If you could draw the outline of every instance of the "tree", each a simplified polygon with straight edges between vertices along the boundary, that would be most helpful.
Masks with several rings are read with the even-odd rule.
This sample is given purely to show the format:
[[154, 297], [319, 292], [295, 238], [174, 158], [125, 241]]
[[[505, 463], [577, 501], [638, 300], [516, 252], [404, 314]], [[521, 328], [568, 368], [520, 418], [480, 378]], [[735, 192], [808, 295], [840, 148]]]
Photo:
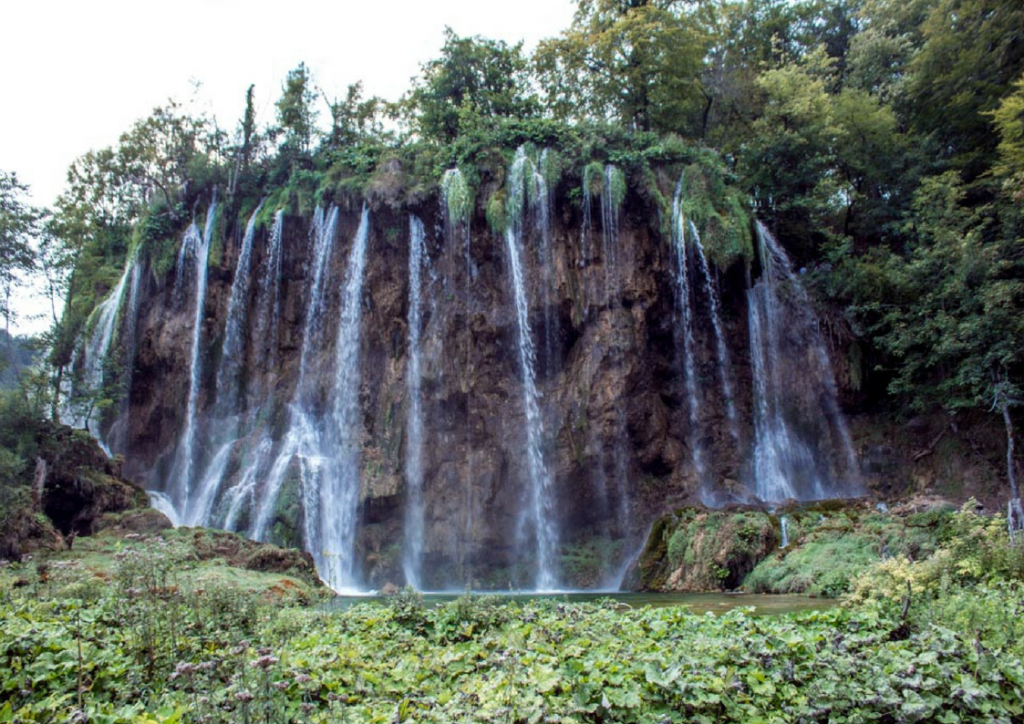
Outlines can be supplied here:
[[681, 9], [686, 4], [678, 2], [655, 3], [650, 0], [579, 0], [572, 26], [559, 37], [541, 43], [535, 56], [537, 72], [547, 96], [547, 104], [557, 117], [570, 118], [588, 117], [600, 120], [617, 121], [634, 130], [685, 131], [694, 129], [707, 101], [700, 84], [703, 59], [709, 43], [708, 35], [695, 17]]
[[404, 103], [414, 129], [422, 138], [446, 142], [452, 141], [463, 131], [488, 118], [497, 117], [525, 118], [539, 115], [540, 107], [531, 89], [527, 62], [522, 53], [522, 43], [510, 46], [503, 42], [477, 37], [458, 37], [451, 28], [446, 28], [441, 57], [423, 65], [421, 75]]
[[300, 63], [296, 68], [288, 73], [281, 98], [277, 102], [278, 122], [285, 135], [283, 150], [292, 156], [309, 154], [316, 127], [317, 112], [314, 105], [318, 95], [314, 89], [311, 73], [304, 63]]
[[185, 113], [177, 102], [172, 100], [165, 106], [155, 108], [149, 117], [137, 121], [130, 130], [120, 137], [115, 159], [117, 165], [113, 172], [121, 174], [119, 183], [127, 186], [144, 204], [152, 201], [155, 193], [159, 192], [171, 218], [177, 218], [176, 204], [189, 194], [189, 184], [209, 161], [210, 154], [216, 146], [216, 134], [205, 117], [194, 117]]
[[1013, 92], [1003, 98], [998, 108], [990, 114], [997, 132], [999, 141], [997, 149], [998, 159], [993, 168], [993, 173], [1003, 180], [1004, 188], [1016, 203], [1024, 201], [1024, 74], [1013, 85]]
[[361, 81], [348, 86], [345, 99], [337, 99], [329, 104], [332, 122], [331, 129], [327, 142], [329, 148], [335, 149], [353, 144], [365, 139], [377, 139], [383, 136], [384, 130], [381, 115], [386, 106], [386, 102], [376, 96], [368, 98], [363, 98], [363, 85]]
[[10, 298], [14, 288], [23, 283], [25, 275], [32, 273], [36, 267], [36, 256], [30, 240], [37, 232], [42, 213], [27, 203], [24, 198], [30, 188], [18, 181], [16, 174], [0, 170], [0, 310], [8, 329], [15, 313], [10, 306]]
[[889, 254], [883, 265], [887, 286], [882, 293], [875, 292], [865, 308], [877, 318], [872, 327], [881, 346], [899, 363], [889, 390], [902, 396], [914, 409], [925, 409], [937, 405], [950, 410], [970, 408], [991, 410], [1002, 417], [1007, 434], [1008, 474], [1012, 500], [1020, 501], [1014, 473], [1014, 431], [1009, 409], [1024, 398], [1022, 380], [1024, 373], [1024, 284], [1016, 242], [1000, 238], [993, 227], [990, 208], [970, 208], [966, 203], [967, 189], [958, 172], [949, 172], [925, 179], [913, 199], [907, 235], [911, 240], [905, 254]]
[[931, 147], [940, 160], [961, 171], [965, 181], [973, 181], [989, 170], [998, 138], [991, 131], [989, 115], [1012, 89], [1012, 82], [1024, 72], [1024, 44], [1020, 39], [1020, 31], [1024, 26], [1024, 6], [1017, 0], [943, 0], [933, 3], [921, 27], [924, 43], [908, 65], [909, 78], [904, 110], [919, 133], [931, 140]]

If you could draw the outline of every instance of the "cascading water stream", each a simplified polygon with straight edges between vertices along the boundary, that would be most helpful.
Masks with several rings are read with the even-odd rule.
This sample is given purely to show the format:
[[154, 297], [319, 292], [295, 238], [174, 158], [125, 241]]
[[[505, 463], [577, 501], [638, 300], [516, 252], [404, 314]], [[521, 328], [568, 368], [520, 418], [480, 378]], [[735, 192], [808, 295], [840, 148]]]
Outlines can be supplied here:
[[528, 477], [527, 507], [520, 511], [518, 530], [521, 539], [527, 528], [532, 529], [534, 539], [535, 587], [539, 590], [554, 590], [557, 585], [556, 562], [558, 534], [555, 522], [550, 480], [543, 454], [544, 427], [539, 405], [535, 379], [536, 357], [530, 331], [525, 278], [522, 261], [523, 221], [526, 204], [526, 178], [528, 159], [523, 148], [519, 148], [508, 174], [508, 226], [505, 234], [516, 314], [519, 365], [522, 378], [522, 400], [526, 424], [526, 457]]
[[720, 306], [716, 286], [713, 281], [702, 242], [696, 227], [691, 220], [688, 225], [693, 242], [697, 252], [697, 258], [709, 303], [715, 339], [719, 380], [725, 404], [730, 433], [734, 443], [739, 443], [740, 436], [733, 393], [733, 382], [731, 376], [731, 363], [725, 339], [719, 310]]
[[676, 189], [672, 212], [672, 236], [676, 260], [676, 280], [680, 315], [678, 324], [684, 362], [684, 368], [689, 424], [689, 435], [691, 439], [691, 461], [698, 481], [702, 488], [708, 484], [700, 424], [700, 396], [699, 383], [697, 379], [694, 328], [691, 300], [691, 282], [685, 231], [686, 221], [683, 211], [683, 181], [681, 177]]
[[369, 211], [364, 204], [359, 225], [349, 256], [342, 293], [340, 317], [336, 339], [335, 379], [331, 417], [327, 422], [326, 446], [323, 453], [331, 455], [324, 478], [318, 490], [304, 490], [304, 499], [308, 501], [316, 495], [319, 499], [319, 530], [308, 540], [322, 577], [335, 590], [356, 588], [358, 583], [355, 554], [356, 517], [360, 490], [360, 458], [362, 429], [359, 402], [362, 291], [369, 231]]
[[[778, 502], [789, 498], [818, 499], [861, 494], [860, 483], [850, 437], [838, 405], [832, 368], [806, 293], [783, 249], [759, 222], [757, 232], [762, 273], [761, 279], [748, 290], [748, 309], [754, 404], [754, 493], [765, 502]], [[800, 412], [795, 399], [800, 396], [808, 400], [803, 424], [798, 427], [787, 418]], [[807, 432], [813, 423], [823, 428], [821, 434], [814, 436]], [[779, 292], [784, 284], [790, 293], [786, 301]], [[841, 454], [838, 462], [832, 453], [837, 447]], [[799, 370], [799, 380], [792, 379], [793, 370]]]
[[122, 374], [123, 388], [126, 392], [119, 406], [118, 416], [111, 425], [108, 436], [110, 450], [122, 454], [127, 452], [127, 437], [129, 428], [131, 407], [127, 391], [131, 389], [134, 372], [134, 365], [137, 343], [136, 332], [142, 273], [142, 266], [138, 261], [140, 246], [135, 252], [130, 262], [131, 272], [128, 284], [128, 297], [121, 325], [122, 333], [120, 345], [125, 366]]
[[[275, 214], [257, 294], [255, 336], [252, 344], [254, 363], [264, 374], [257, 376], [258, 384], [250, 382], [247, 407], [249, 419], [244, 423], [251, 427], [265, 406], [272, 405], [273, 379], [276, 379], [276, 356], [280, 309], [281, 255], [284, 212], [279, 209]], [[255, 510], [255, 494], [258, 482], [267, 478], [273, 444], [269, 429], [263, 427], [258, 430], [258, 440], [255, 445], [247, 444], [241, 450], [242, 459], [232, 485], [225, 492], [216, 518], [226, 530], [236, 530], [244, 509]], [[239, 397], [239, 409], [235, 416], [236, 426], [242, 424], [242, 401]]]
[[466, 411], [463, 433], [463, 452], [466, 468], [463, 487], [463, 518], [460, 539], [459, 562], [461, 569], [461, 578], [468, 581], [465, 565], [472, 550], [474, 522], [474, 511], [477, 504], [474, 493], [474, 450], [472, 446], [472, 430], [473, 402], [470, 385], [473, 360], [473, 338], [471, 322], [473, 295], [473, 283], [476, 277], [476, 270], [472, 259], [470, 219], [472, 200], [468, 186], [460, 170], [455, 168], [446, 171], [441, 181], [441, 215], [445, 222], [445, 238], [449, 244], [461, 240], [464, 259], [464, 287], [462, 291], [462, 308], [465, 342], [462, 360], [455, 363], [462, 366], [457, 375], [460, 380], [460, 387], [466, 396]]
[[252, 254], [257, 218], [263, 204], [262, 200], [249, 218], [238, 257], [228, 303], [221, 360], [217, 375], [217, 411], [220, 417], [236, 416], [239, 411], [239, 389], [245, 353], [245, 334], [249, 313], [249, 295], [252, 273]]
[[262, 201], [250, 216], [239, 252], [228, 304], [220, 366], [217, 371], [217, 401], [213, 411], [215, 424], [209, 425], [210, 447], [217, 451], [206, 465], [195, 491], [195, 502], [190, 504], [186, 518], [187, 525], [209, 525], [215, 522], [214, 509], [224, 481], [224, 476], [238, 440], [242, 407], [239, 392], [245, 349], [245, 330], [247, 325], [252, 271], [252, 252], [257, 216], [262, 206]]
[[335, 241], [339, 209], [332, 206], [326, 214], [322, 208], [316, 208], [311, 226], [312, 250], [311, 262], [313, 277], [308, 300], [300, 358], [300, 372], [289, 409], [289, 423], [284, 435], [276, 458], [270, 469], [264, 490], [250, 530], [250, 536], [258, 540], [265, 540], [275, 505], [293, 458], [298, 457], [304, 490], [313, 484], [305, 481], [306, 474], [315, 476], [319, 473], [321, 443], [319, 427], [316, 421], [315, 396], [307, 379], [311, 366], [323, 344], [321, 336], [327, 304], [326, 294], [329, 265]]
[[421, 574], [424, 530], [422, 445], [423, 441], [423, 418], [421, 394], [421, 347], [420, 342], [422, 323], [421, 292], [421, 270], [423, 262], [425, 230], [422, 221], [410, 215], [408, 343], [406, 378], [406, 431], [405, 474], [407, 489], [405, 529], [406, 546], [403, 564], [406, 583], [420, 590], [422, 578]]
[[593, 234], [592, 205], [591, 180], [590, 168], [588, 165], [584, 170], [582, 188], [582, 217], [579, 267], [583, 314], [584, 319], [588, 318], [591, 290], [588, 281], [589, 276], [587, 270], [591, 260], [591, 249]]
[[185, 423], [175, 468], [176, 473], [173, 477], [171, 499], [179, 513], [179, 517], [188, 524], [193, 518], [190, 510], [197, 429], [198, 402], [202, 378], [201, 349], [203, 319], [205, 315], [205, 302], [207, 283], [208, 252], [214, 228], [217, 205], [215, 198], [208, 209], [204, 232], [200, 238], [197, 228], [192, 224], [186, 234], [179, 257], [179, 262], [191, 256], [195, 269], [195, 286], [193, 323], [190, 358], [190, 382]]
[[[107, 372], [107, 360], [128, 281], [137, 277], [137, 254], [130, 257], [117, 284], [104, 301], [98, 305], [94, 313], [96, 319], [92, 333], [84, 347], [84, 360], [81, 380], [89, 395], [98, 393], [103, 386]], [[86, 419], [72, 411], [64, 418], [74, 426], [85, 426], [88, 431], [97, 441], [106, 454], [110, 457], [111, 451], [103, 437], [100, 428], [100, 421], [91, 415]]]
[[[273, 225], [270, 234], [262, 279], [257, 300], [257, 318], [256, 335], [258, 356], [264, 361], [263, 369], [268, 375], [276, 376], [277, 366], [277, 350], [281, 308], [280, 292], [282, 268], [282, 245], [284, 210], [280, 209], [275, 213]], [[261, 394], [266, 394], [267, 390], [261, 390]]]

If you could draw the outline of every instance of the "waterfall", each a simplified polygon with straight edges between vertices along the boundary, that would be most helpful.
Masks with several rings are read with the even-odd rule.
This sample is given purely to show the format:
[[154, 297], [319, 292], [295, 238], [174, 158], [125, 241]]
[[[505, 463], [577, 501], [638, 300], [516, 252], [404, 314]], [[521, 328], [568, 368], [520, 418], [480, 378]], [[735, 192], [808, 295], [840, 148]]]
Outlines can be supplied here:
[[[360, 328], [362, 292], [369, 227], [369, 211], [364, 204], [358, 229], [350, 251], [342, 293], [340, 316], [336, 340], [334, 397], [323, 454], [332, 455], [326, 466], [328, 473], [317, 490], [304, 490], [304, 501], [319, 497], [319, 529], [306, 540], [323, 578], [335, 590], [355, 587], [358, 579], [355, 556], [356, 517], [360, 488], [361, 413], [359, 408], [360, 362]], [[306, 507], [306, 520], [315, 519]]]
[[321, 208], [316, 211], [312, 227], [312, 278], [301, 351], [299, 377], [289, 409], [289, 422], [275, 459], [270, 465], [260, 503], [250, 529], [251, 537], [265, 541], [283, 485], [294, 460], [298, 463], [300, 493], [303, 505], [303, 533], [306, 549], [311, 552], [322, 579], [336, 591], [355, 591], [358, 582], [354, 552], [356, 517], [360, 484], [359, 474], [361, 437], [358, 402], [360, 376], [359, 361], [361, 296], [369, 228], [369, 211], [364, 205], [358, 230], [349, 254], [336, 339], [335, 372], [326, 412], [316, 399], [315, 378], [325, 374], [317, 359], [324, 346], [322, 336], [328, 302], [327, 295], [331, 256], [339, 212], [334, 206], [325, 214]]
[[278, 338], [280, 321], [280, 296], [284, 210], [280, 208], [275, 214], [264, 264], [264, 269], [257, 298], [256, 352], [263, 361], [263, 369], [272, 375], [276, 376]]
[[696, 227], [691, 220], [689, 224], [690, 235], [697, 252], [697, 258], [709, 303], [716, 345], [718, 376], [725, 404], [730, 433], [734, 443], [738, 444], [740, 440], [739, 430], [737, 421], [731, 374], [731, 363], [723, 331], [719, 309], [720, 305], [717, 290], [712, 278], [704, 249]]
[[140, 247], [138, 247], [129, 262], [131, 269], [128, 285], [128, 296], [121, 324], [122, 333], [120, 345], [124, 368], [122, 376], [124, 395], [119, 405], [118, 416], [111, 425], [107, 435], [110, 449], [116, 452], [123, 453], [127, 451], [127, 440], [130, 418], [130, 403], [128, 397], [134, 373], [134, 362], [137, 344], [136, 333], [142, 269], [138, 261]]
[[423, 263], [425, 229], [422, 222], [410, 214], [409, 293], [408, 326], [408, 344], [406, 378], [407, 405], [406, 410], [406, 434], [405, 473], [407, 489], [405, 528], [406, 548], [403, 562], [406, 584], [421, 589], [421, 574], [424, 528], [424, 514], [422, 493], [423, 477], [422, 461], [423, 423], [421, 392], [421, 354], [420, 341], [422, 322], [421, 297], [421, 267]]
[[196, 442], [198, 402], [202, 378], [201, 349], [203, 320], [205, 315], [205, 301], [207, 282], [207, 262], [209, 247], [214, 227], [217, 205], [215, 199], [208, 209], [204, 232], [201, 237], [194, 222], [186, 232], [179, 255], [179, 263], [183, 272], [187, 269], [189, 259], [194, 263], [195, 278], [194, 310], [190, 358], [190, 379], [185, 422], [171, 484], [173, 488], [171, 500], [183, 519], [190, 520], [191, 493]]
[[465, 565], [472, 548], [475, 500], [472, 436], [471, 430], [473, 410], [470, 385], [473, 360], [473, 337], [471, 324], [473, 283], [477, 273], [471, 254], [471, 222], [472, 198], [464, 177], [457, 167], [444, 172], [441, 183], [441, 214], [445, 224], [445, 238], [448, 243], [454, 243], [461, 240], [464, 259], [464, 286], [462, 290], [462, 312], [464, 320], [464, 355], [461, 361], [454, 355], [456, 365], [462, 364], [459, 373], [460, 387], [466, 396], [466, 410], [463, 433], [463, 453], [466, 464], [466, 472], [463, 487], [463, 518], [461, 526], [459, 560], [463, 580], [469, 581]]
[[[81, 380], [86, 395], [90, 397], [101, 394], [107, 374], [107, 360], [128, 280], [137, 278], [136, 256], [132, 254], [129, 258], [117, 284], [107, 297], [96, 308], [92, 316], [95, 320], [92, 333], [84, 346], [84, 358]], [[97, 441], [106, 454], [110, 457], [111, 451], [104, 440], [100, 428], [100, 420], [93, 417], [91, 409], [86, 415], [76, 414], [74, 402], [77, 385], [73, 384], [71, 409], [67, 415], [61, 415], [73, 426], [85, 426], [88, 431]]]
[[689, 424], [689, 435], [691, 439], [691, 460], [696, 477], [702, 488], [708, 484], [700, 424], [700, 393], [696, 367], [694, 323], [691, 305], [691, 282], [685, 231], [686, 221], [683, 211], [683, 178], [681, 177], [676, 189], [672, 212], [672, 237], [676, 260], [676, 278], [680, 316], [678, 326], [684, 361], [684, 368]]
[[605, 165], [600, 203], [602, 226], [602, 247], [601, 252], [604, 275], [604, 297], [610, 309], [616, 304], [613, 298], [618, 288], [618, 260], [617, 249], [619, 242], [619, 221], [622, 198], [616, 198], [624, 182], [622, 172], [613, 165]]
[[584, 168], [582, 187], [582, 216], [579, 266], [580, 270], [580, 295], [583, 300], [582, 306], [583, 318], [587, 318], [589, 312], [590, 290], [587, 282], [588, 276], [586, 269], [591, 260], [591, 248], [593, 233], [592, 208], [591, 179], [590, 165]]
[[540, 240], [537, 249], [540, 274], [541, 301], [544, 317], [544, 368], [549, 370], [554, 362], [554, 330], [551, 313], [554, 282], [552, 249], [551, 204], [550, 191], [548, 187], [548, 175], [550, 163], [550, 154], [548, 149], [544, 149], [541, 153], [539, 161], [530, 180], [535, 211], [535, 224]]
[[[327, 213], [319, 206], [315, 211], [310, 231], [312, 256], [310, 260], [313, 274], [309, 297], [306, 302], [306, 314], [303, 339], [300, 354], [300, 372], [289, 408], [289, 422], [276, 458], [271, 466], [263, 494], [250, 528], [250, 536], [258, 540], [265, 540], [275, 505], [293, 458], [298, 457], [304, 489], [310, 487], [305, 482], [305, 475], [317, 472], [319, 462], [320, 434], [315, 420], [314, 395], [307, 388], [307, 372], [316, 352], [322, 348], [321, 332], [323, 318], [326, 313], [326, 282], [338, 219], [338, 209], [332, 206]], [[267, 322], [268, 329], [277, 322]]]
[[262, 200], [249, 218], [237, 260], [234, 277], [229, 297], [220, 365], [217, 375], [217, 408], [221, 416], [236, 415], [239, 411], [239, 389], [245, 354], [245, 335], [250, 308], [249, 293], [251, 283], [252, 251], [257, 217], [263, 205]]
[[788, 525], [788, 516], [780, 516], [781, 543], [780, 547], [785, 548], [789, 546]]
[[247, 326], [252, 269], [251, 260], [257, 215], [262, 205], [262, 201], [250, 216], [239, 253], [229, 298], [220, 366], [217, 371], [217, 402], [214, 408], [214, 424], [209, 425], [209, 448], [217, 450], [203, 471], [184, 515], [186, 525], [211, 525], [218, 521], [214, 511], [224, 480], [225, 474], [238, 441], [242, 409], [238, 393], [245, 353], [245, 333]]
[[788, 498], [817, 499], [860, 494], [861, 488], [851, 441], [836, 398], [836, 389], [830, 361], [807, 295], [783, 249], [759, 222], [757, 234], [762, 272], [761, 278], [747, 291], [754, 402], [754, 493], [764, 501], [777, 502]]
[[528, 159], [524, 149], [520, 146], [509, 171], [508, 192], [508, 226], [505, 234], [514, 296], [518, 337], [518, 358], [522, 381], [522, 397], [526, 426], [526, 458], [528, 475], [527, 506], [520, 511], [518, 530], [522, 539], [527, 527], [533, 530], [536, 564], [535, 585], [538, 590], [551, 590], [555, 588], [557, 579], [556, 575], [558, 534], [555, 522], [550, 480], [543, 456], [544, 431], [535, 380], [536, 357], [530, 332], [525, 278], [522, 261], [523, 223], [526, 201], [526, 179]]

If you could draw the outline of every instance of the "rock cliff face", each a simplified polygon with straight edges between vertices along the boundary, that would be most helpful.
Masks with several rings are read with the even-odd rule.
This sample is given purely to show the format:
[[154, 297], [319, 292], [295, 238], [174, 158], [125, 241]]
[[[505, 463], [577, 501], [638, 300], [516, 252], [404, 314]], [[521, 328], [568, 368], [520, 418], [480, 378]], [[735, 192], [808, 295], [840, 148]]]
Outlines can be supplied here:
[[[694, 498], [750, 501], [754, 466], [754, 398], [745, 289], [757, 263], [710, 270], [718, 291], [722, 336], [731, 361], [732, 401], [723, 399], [708, 294], [692, 290], [694, 385], [686, 387], [676, 251], [657, 206], [629, 192], [611, 230], [596, 212], [590, 225], [579, 204], [562, 191], [551, 195], [547, 214], [527, 210], [521, 242], [529, 331], [535, 351], [536, 396], [543, 428], [540, 439], [559, 558], [558, 580], [565, 586], [611, 586], [641, 545], [656, 515]], [[371, 207], [360, 309], [357, 448], [360, 472], [355, 551], [358, 581], [367, 587], [403, 581], [403, 557], [409, 545], [406, 473], [409, 353], [409, 215], [425, 222], [421, 341], [422, 491], [421, 586], [531, 587], [534, 523], [521, 513], [529, 503], [527, 429], [517, 313], [507, 237], [488, 228], [483, 199], [471, 213], [468, 239], [433, 197], [416, 204]], [[314, 271], [311, 217], [285, 214], [281, 221], [280, 274], [266, 274], [271, 258], [272, 219], [265, 214], [255, 228], [244, 318], [244, 352], [238, 355], [241, 403], [229, 416], [218, 403], [237, 391], [218, 388], [226, 320], [247, 221], [228, 206], [223, 259], [210, 269], [201, 335], [196, 468], [213, 476], [209, 524], [253, 532], [257, 508], [266, 501], [274, 454], [291, 424]], [[131, 388], [118, 419], [125, 474], [155, 490], [171, 489], [192, 379], [189, 369], [194, 307], [176, 291], [174, 274], [160, 280], [147, 270], [142, 279], [134, 329], [135, 349]], [[350, 249], [361, 218], [357, 203], [341, 207], [326, 273], [324, 343], [306, 353], [315, 375], [309, 403], [326, 421], [337, 370], [336, 334]], [[300, 462], [283, 461], [288, 467], [263, 536], [274, 542], [302, 546], [309, 499]], [[263, 279], [272, 279], [280, 298], [271, 336], [257, 312], [269, 291]], [[229, 419], [238, 431], [221, 470], [214, 470], [218, 437]]]

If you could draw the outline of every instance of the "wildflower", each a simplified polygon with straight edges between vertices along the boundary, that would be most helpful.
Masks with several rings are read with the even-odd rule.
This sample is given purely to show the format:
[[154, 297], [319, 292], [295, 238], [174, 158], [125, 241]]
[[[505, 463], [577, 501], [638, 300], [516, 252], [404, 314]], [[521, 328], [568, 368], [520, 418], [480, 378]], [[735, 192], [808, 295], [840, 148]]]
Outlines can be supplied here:
[[170, 678], [175, 679], [184, 676], [191, 676], [196, 671], [197, 667], [195, 664], [187, 662], [178, 662], [175, 669]]
[[297, 675], [296, 674], [295, 679], [296, 683], [301, 684], [309, 683], [313, 680], [308, 674], [301, 673]]
[[257, 668], [266, 669], [278, 662], [278, 658], [271, 655], [263, 655], [251, 663], [252, 666]]
[[247, 691], [243, 690], [236, 693], [233, 697], [238, 701], [244, 703], [250, 702], [254, 699], [254, 695]]

